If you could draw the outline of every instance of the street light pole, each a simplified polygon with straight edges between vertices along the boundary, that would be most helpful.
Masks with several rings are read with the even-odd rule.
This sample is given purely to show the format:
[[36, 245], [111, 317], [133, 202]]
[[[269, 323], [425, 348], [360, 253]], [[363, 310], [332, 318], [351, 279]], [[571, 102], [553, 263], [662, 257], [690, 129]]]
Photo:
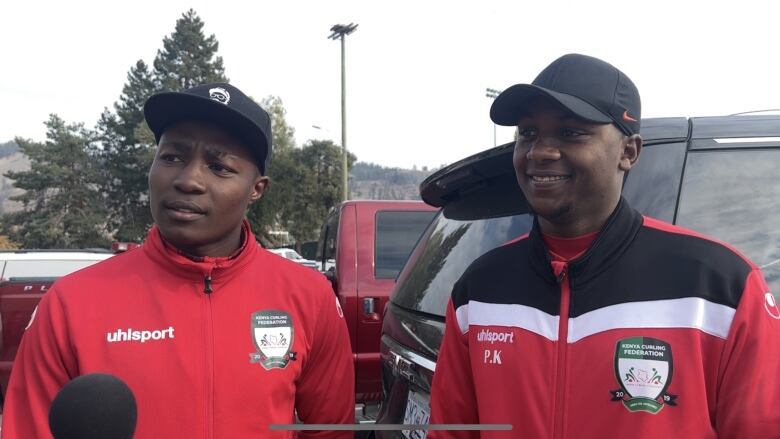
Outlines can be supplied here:
[[331, 34], [328, 38], [334, 40], [339, 39], [341, 44], [341, 110], [342, 132], [342, 200], [345, 201], [349, 198], [348, 181], [348, 169], [347, 151], [346, 128], [346, 89], [345, 70], [345, 36], [351, 34], [357, 28], [357, 24], [350, 23], [349, 25], [338, 24], [331, 27]]
[[[503, 91], [490, 88], [486, 88], [486, 97], [493, 99], [494, 99]], [[496, 125], [494, 122], [494, 147], [497, 146], [496, 135]]]

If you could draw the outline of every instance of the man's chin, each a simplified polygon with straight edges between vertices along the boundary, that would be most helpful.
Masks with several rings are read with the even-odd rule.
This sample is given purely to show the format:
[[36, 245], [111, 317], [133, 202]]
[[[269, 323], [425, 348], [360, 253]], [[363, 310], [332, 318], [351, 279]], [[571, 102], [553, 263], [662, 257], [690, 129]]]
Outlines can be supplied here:
[[203, 233], [199, 233], [193, 225], [169, 225], [157, 225], [161, 235], [165, 240], [168, 243], [181, 250], [189, 249], [199, 247], [205, 245], [207, 242], [202, 238]]
[[571, 205], [567, 204], [549, 203], [534, 203], [529, 205], [533, 213], [549, 222], [555, 223], [565, 218], [571, 211]]

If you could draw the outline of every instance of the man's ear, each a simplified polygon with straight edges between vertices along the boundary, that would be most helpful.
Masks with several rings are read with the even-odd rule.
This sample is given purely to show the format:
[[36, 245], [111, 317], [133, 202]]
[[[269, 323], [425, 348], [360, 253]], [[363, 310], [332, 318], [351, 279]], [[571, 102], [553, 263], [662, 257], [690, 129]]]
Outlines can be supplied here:
[[270, 185], [270, 178], [266, 176], [260, 175], [258, 174], [254, 181], [252, 188], [252, 190], [249, 195], [248, 205], [252, 204], [261, 198]]
[[636, 164], [643, 145], [642, 137], [638, 134], [634, 134], [623, 139], [621, 158], [619, 164], [619, 169], [625, 172], [631, 169]]

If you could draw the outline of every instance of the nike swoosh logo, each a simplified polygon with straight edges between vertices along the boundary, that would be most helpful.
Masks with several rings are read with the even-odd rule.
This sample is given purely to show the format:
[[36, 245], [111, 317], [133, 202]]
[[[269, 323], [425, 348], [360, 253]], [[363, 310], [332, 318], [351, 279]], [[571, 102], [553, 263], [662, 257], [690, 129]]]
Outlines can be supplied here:
[[623, 120], [627, 121], [636, 122], [637, 122], [637, 120], [633, 118], [628, 114], [628, 110], [625, 110], [622, 116]]

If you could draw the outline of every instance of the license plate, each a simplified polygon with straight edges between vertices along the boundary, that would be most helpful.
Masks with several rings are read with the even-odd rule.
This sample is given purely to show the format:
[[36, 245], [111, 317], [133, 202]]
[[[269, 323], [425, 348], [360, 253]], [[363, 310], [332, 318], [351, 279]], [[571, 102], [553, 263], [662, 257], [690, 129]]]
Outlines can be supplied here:
[[[406, 424], [428, 424], [429, 422], [430, 411], [427, 399], [414, 392], [410, 391], [408, 396], [403, 423]], [[410, 439], [425, 439], [427, 435], [427, 430], [402, 430], [403, 435]]]

